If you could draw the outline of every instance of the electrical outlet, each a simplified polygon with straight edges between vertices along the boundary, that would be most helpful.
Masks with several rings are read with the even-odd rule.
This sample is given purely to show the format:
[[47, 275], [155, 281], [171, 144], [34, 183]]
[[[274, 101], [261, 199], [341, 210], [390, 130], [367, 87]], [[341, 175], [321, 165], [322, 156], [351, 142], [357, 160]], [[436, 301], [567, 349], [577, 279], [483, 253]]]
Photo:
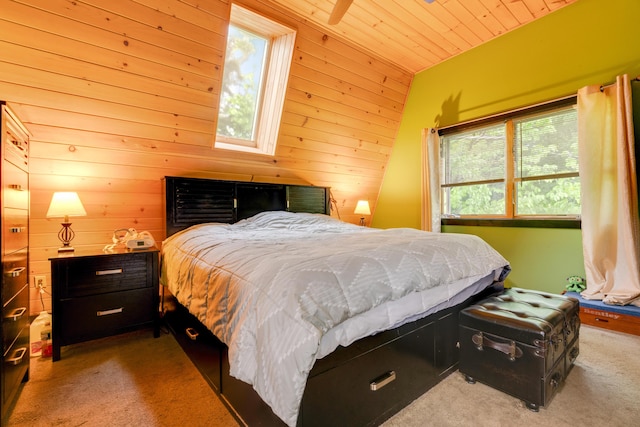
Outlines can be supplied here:
[[46, 276], [42, 275], [38, 275], [34, 276], [34, 286], [36, 289], [45, 288], [46, 288]]

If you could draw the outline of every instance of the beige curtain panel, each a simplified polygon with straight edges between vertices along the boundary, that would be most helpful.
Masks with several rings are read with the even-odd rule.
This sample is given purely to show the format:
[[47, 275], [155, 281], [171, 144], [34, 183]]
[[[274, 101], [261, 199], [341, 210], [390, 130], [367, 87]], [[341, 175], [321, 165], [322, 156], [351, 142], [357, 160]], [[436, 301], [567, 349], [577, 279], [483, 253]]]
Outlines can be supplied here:
[[422, 136], [422, 182], [421, 225], [421, 229], [426, 231], [441, 232], [440, 182], [440, 141], [437, 129], [433, 128], [423, 129]]
[[631, 83], [628, 75], [617, 77], [616, 83], [605, 87], [597, 86], [588, 86], [578, 90], [579, 162], [581, 192], [583, 249], [587, 283], [587, 289], [581, 293], [584, 298], [601, 300], [605, 303], [618, 305], [633, 304], [640, 306], [640, 274], [638, 258], [640, 254], [638, 206], [631, 97]]

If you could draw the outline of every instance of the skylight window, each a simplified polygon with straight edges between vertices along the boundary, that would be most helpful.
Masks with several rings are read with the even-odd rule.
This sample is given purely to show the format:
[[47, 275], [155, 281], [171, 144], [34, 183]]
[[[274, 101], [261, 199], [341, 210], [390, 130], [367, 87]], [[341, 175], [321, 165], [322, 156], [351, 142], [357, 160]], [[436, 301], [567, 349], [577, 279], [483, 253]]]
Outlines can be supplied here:
[[296, 31], [232, 3], [219, 108], [215, 147], [219, 148], [273, 155], [275, 151], [294, 46]]

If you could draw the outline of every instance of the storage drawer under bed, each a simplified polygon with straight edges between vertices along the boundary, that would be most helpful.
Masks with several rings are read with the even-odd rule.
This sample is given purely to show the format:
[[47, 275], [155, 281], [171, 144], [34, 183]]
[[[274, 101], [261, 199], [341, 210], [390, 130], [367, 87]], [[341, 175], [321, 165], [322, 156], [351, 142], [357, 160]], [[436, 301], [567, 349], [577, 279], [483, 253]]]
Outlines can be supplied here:
[[170, 310], [165, 312], [164, 319], [167, 325], [171, 330], [176, 340], [206, 380], [217, 392], [221, 393], [221, 360], [223, 349], [226, 346], [216, 337], [200, 322], [195, 317], [189, 313], [181, 306], [177, 306], [178, 310]]
[[436, 351], [434, 341], [436, 323], [432, 322], [412, 332], [397, 338], [392, 345], [381, 346], [355, 358], [340, 366], [309, 378], [307, 389], [309, 394], [304, 397], [315, 402], [313, 406], [302, 404], [302, 412], [303, 426], [315, 425], [319, 419], [325, 425], [338, 425], [346, 420], [352, 425], [374, 425], [387, 418], [386, 413], [396, 413], [397, 406], [401, 407], [424, 393], [426, 379], [432, 378], [432, 383], [436, 383], [441, 372], [434, 364]]

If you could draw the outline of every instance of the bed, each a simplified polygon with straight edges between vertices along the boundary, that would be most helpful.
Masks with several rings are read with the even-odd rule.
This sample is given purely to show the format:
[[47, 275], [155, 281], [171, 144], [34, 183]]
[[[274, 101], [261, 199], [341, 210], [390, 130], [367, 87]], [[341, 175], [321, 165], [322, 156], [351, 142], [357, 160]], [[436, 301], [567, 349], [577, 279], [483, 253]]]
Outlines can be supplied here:
[[[165, 313], [185, 350], [242, 423], [250, 425], [379, 425], [457, 368], [457, 321], [459, 311], [476, 300], [500, 290], [509, 269], [508, 262], [481, 239], [470, 235], [427, 233], [412, 229], [379, 230], [348, 224], [329, 216], [329, 195], [328, 188], [165, 177], [167, 237], [162, 246], [161, 282], [178, 304], [174, 313]], [[199, 339], [198, 350], [187, 348]]]

